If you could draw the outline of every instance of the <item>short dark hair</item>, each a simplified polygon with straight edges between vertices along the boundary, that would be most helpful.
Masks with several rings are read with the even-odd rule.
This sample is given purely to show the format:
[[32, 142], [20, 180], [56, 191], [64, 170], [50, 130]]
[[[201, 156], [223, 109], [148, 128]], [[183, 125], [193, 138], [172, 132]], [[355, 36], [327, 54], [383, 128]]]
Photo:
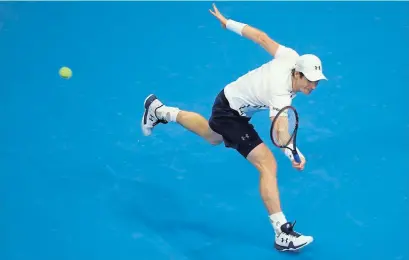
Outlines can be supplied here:
[[[294, 76], [295, 74], [295, 68], [293, 68], [291, 72], [291, 75]], [[301, 78], [305, 77], [303, 76], [305, 75], [301, 72], [297, 72], [299, 73]]]

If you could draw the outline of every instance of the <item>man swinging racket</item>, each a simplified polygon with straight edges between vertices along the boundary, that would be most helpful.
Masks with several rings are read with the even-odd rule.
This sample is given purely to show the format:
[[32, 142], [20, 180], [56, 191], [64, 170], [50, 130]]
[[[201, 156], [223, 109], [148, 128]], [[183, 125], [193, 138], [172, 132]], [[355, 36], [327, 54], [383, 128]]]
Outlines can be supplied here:
[[[283, 108], [290, 107], [293, 99], [297, 93], [309, 94], [316, 89], [319, 80], [327, 80], [322, 71], [322, 63], [317, 56], [310, 54], [300, 55], [294, 50], [278, 43], [272, 39], [264, 32], [247, 24], [225, 18], [219, 11], [214, 4], [210, 13], [220, 21], [223, 27], [262, 46], [273, 58], [268, 62], [240, 77], [223, 88], [214, 101], [211, 117], [208, 121], [200, 114], [165, 105], [153, 94], [149, 95], [145, 100], [144, 105], [145, 110], [142, 119], [142, 130], [145, 136], [151, 135], [154, 127], [161, 123], [175, 122], [206, 140], [214, 146], [224, 142], [225, 146], [236, 150], [257, 169], [260, 175], [259, 183], [261, 196], [275, 233], [275, 248], [280, 251], [291, 251], [298, 250], [312, 242], [314, 237], [303, 235], [294, 231], [294, 223], [288, 222], [281, 208], [277, 181], [277, 170], [276, 159], [268, 147], [263, 142], [250, 122], [252, 115], [259, 111], [268, 110], [271, 121], [272, 119], [275, 144], [280, 147], [291, 162], [293, 167], [298, 170], [303, 170], [306, 162], [305, 157], [295, 145], [286, 139], [292, 136], [288, 131], [289, 125], [288, 113], [283, 113]], [[289, 149], [283, 147], [290, 147], [294, 152]]]

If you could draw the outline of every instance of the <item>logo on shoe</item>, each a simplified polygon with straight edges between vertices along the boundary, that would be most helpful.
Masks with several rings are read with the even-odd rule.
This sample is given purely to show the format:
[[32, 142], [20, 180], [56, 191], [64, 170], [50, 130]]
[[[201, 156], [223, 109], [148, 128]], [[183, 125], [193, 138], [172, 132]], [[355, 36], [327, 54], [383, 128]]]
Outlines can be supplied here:
[[151, 114], [149, 114], [149, 120], [153, 122], [155, 119], [153, 115]]
[[285, 238], [287, 239], [281, 238], [281, 242], [285, 243], [284, 242], [285, 239], [285, 242], [288, 243], [288, 238]]

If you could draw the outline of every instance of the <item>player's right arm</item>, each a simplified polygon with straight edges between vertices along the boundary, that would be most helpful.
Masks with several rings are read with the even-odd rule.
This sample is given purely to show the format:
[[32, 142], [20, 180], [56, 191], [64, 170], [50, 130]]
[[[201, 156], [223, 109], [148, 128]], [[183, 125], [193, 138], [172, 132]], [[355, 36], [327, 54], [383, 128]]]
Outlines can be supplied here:
[[[275, 130], [273, 134], [276, 135], [273, 137], [276, 143], [281, 146], [287, 146], [292, 145], [292, 141], [288, 142], [291, 138], [291, 136], [289, 132], [288, 123], [288, 118], [285, 116], [278, 116], [277, 120], [275, 122], [274, 128]], [[286, 156], [291, 159], [292, 166], [296, 169], [299, 170], [303, 170], [306, 162], [305, 158], [298, 148], [296, 149], [298, 150], [301, 161], [301, 163], [297, 163], [292, 157], [291, 151], [286, 148], [281, 148], [281, 149]], [[270, 116], [271, 122], [274, 122], [274, 120], [276, 116]]]
[[[275, 133], [275, 140], [277, 141], [280, 146], [285, 146], [291, 138], [291, 136], [289, 133], [288, 125], [288, 121], [287, 117], [283, 116], [279, 116], [275, 122], [274, 129], [276, 130]], [[272, 122], [274, 121], [275, 117], [276, 116], [271, 116], [270, 118]], [[282, 149], [283, 152], [286, 150]]]
[[[273, 127], [274, 130], [271, 137], [273, 138], [274, 142], [281, 146], [287, 146], [292, 148], [292, 138], [290, 133], [289, 124], [288, 116], [286, 116], [286, 113], [282, 113], [278, 114], [281, 109], [287, 106], [291, 105], [292, 101], [290, 95], [275, 95], [269, 102], [269, 115], [271, 122], [275, 124]], [[285, 148], [280, 148], [284, 153], [291, 161], [293, 167], [298, 170], [303, 170], [306, 162], [304, 155], [300, 151], [297, 146], [297, 150], [301, 160], [301, 163], [297, 163], [294, 159], [292, 153], [289, 149]], [[275, 120], [276, 116], [278, 118]]]
[[223, 27], [228, 29], [255, 42], [261, 46], [269, 53], [273, 56], [276, 56], [277, 51], [279, 47], [279, 45], [276, 41], [272, 39], [264, 32], [259, 29], [254, 27], [247, 24], [240, 23], [230, 19], [227, 19], [220, 13], [215, 4], [213, 4], [214, 10], [209, 10], [221, 23]]

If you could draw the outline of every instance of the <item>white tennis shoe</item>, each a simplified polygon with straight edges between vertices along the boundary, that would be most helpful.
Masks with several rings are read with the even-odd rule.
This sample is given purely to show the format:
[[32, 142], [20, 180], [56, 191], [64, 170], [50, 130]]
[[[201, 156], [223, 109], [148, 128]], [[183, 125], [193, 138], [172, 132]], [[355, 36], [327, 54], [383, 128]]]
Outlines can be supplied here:
[[157, 98], [154, 94], [151, 94], [145, 99], [144, 104], [144, 108], [145, 108], [141, 123], [141, 125], [142, 131], [145, 136], [148, 136], [152, 134], [153, 129], [156, 125], [160, 123], [167, 124], [168, 122], [167, 120], [158, 117], [156, 112], [159, 108], [163, 106], [163, 103], [159, 100]]
[[304, 247], [313, 242], [313, 237], [309, 236], [305, 236], [301, 234], [294, 231], [294, 226], [296, 222], [292, 223], [288, 222], [280, 226], [281, 233], [280, 231], [280, 233], [276, 235], [275, 242], [275, 248], [279, 251], [296, 251]]

